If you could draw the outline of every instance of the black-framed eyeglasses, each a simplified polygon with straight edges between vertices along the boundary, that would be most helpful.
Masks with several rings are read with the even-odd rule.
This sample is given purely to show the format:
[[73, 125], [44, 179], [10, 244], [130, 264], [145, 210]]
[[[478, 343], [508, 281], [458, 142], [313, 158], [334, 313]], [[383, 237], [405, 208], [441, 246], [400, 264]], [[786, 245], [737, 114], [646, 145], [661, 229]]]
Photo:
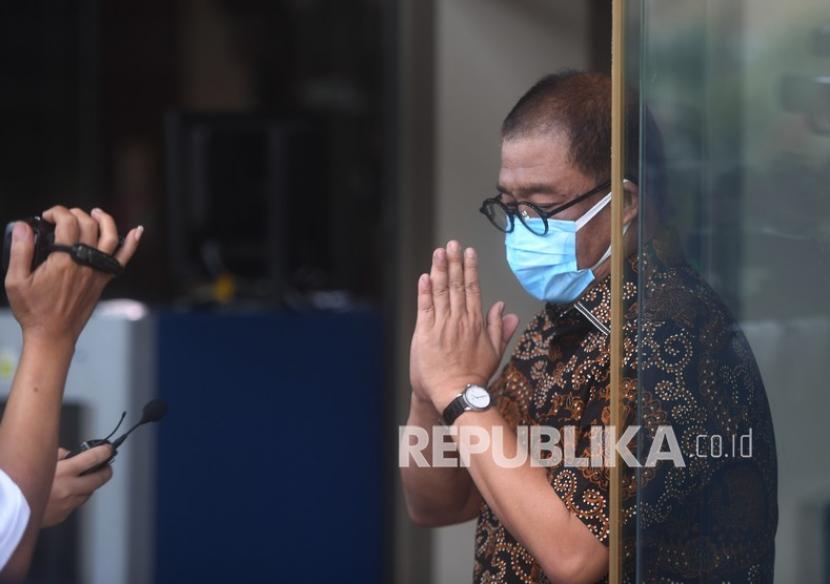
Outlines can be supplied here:
[[517, 215], [524, 226], [533, 233], [537, 235], [545, 235], [548, 231], [548, 219], [553, 216], [604, 190], [610, 188], [611, 182], [607, 181], [566, 203], [550, 210], [546, 210], [530, 202], [524, 201], [513, 203], [506, 203], [501, 200], [502, 195], [497, 195], [484, 200], [479, 210], [496, 228], [505, 233], [509, 233], [513, 231], [515, 224], [515, 219]]

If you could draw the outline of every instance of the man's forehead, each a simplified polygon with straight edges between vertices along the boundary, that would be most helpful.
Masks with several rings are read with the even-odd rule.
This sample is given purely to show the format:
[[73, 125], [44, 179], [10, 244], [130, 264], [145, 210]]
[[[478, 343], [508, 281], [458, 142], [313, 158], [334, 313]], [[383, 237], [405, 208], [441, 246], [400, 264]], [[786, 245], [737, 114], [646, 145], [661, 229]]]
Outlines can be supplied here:
[[510, 138], [503, 141], [501, 151], [501, 167], [499, 175], [500, 186], [520, 190], [527, 184], [546, 184], [557, 183], [563, 180], [566, 182], [575, 173], [574, 179], [578, 179], [579, 174], [569, 160], [568, 141], [564, 135], [558, 133], [552, 135]]

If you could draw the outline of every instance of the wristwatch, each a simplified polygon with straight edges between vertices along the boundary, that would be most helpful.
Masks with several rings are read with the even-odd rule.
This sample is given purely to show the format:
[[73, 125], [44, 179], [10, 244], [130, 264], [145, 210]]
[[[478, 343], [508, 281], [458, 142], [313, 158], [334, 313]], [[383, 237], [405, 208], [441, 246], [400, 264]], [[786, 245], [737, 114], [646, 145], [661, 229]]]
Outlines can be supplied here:
[[481, 412], [490, 408], [492, 402], [491, 397], [487, 389], [481, 386], [469, 383], [445, 409], [443, 413], [443, 418], [448, 427], [463, 413], [467, 411]]

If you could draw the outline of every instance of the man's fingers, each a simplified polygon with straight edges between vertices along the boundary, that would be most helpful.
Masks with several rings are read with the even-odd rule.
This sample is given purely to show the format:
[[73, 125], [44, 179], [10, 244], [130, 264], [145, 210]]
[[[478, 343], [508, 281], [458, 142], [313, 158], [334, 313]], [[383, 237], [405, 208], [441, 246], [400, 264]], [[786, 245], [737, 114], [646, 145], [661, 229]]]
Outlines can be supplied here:
[[434, 251], [430, 277], [433, 299], [433, 304], [436, 315], [440, 316], [448, 314], [449, 310], [449, 296], [448, 285], [447, 258], [446, 249], [440, 248]]
[[498, 351], [501, 356], [504, 352], [507, 345], [519, 326], [519, 319], [517, 315], [512, 314], [503, 315], [504, 305], [503, 301], [499, 301], [492, 306], [487, 316], [487, 326], [488, 336], [494, 349]]
[[77, 220], [80, 231], [79, 238], [79, 242], [88, 246], [96, 247], [98, 243], [98, 223], [92, 217], [82, 210], [78, 208], [74, 208], [69, 211]]
[[471, 318], [476, 318], [480, 319], [482, 315], [481, 297], [478, 274], [478, 269], [477, 254], [473, 248], [466, 248], [464, 255], [464, 275], [466, 298], [466, 307], [468, 314]]
[[434, 321], [434, 309], [432, 292], [430, 278], [428, 274], [422, 274], [418, 281], [418, 311], [417, 320], [418, 324], [431, 325]]
[[489, 339], [494, 350], [501, 352], [502, 348], [503, 326], [502, 314], [504, 306], [504, 302], [500, 301], [494, 304], [490, 309], [487, 316], [487, 331]]
[[127, 265], [135, 253], [137, 249], [144, 230], [143, 226], [139, 226], [129, 231], [122, 246], [114, 256], [121, 264], [123, 267]]
[[66, 245], [74, 245], [78, 243], [80, 234], [80, 227], [77, 218], [63, 206], [55, 206], [42, 213], [42, 217], [56, 225], [55, 232], [55, 243]]
[[502, 321], [503, 325], [502, 330], [502, 337], [501, 352], [503, 353], [511, 339], [517, 330], [520, 320], [516, 314], [512, 314], [503, 315]]
[[26, 280], [31, 275], [31, 267], [34, 251], [34, 238], [32, 230], [30, 226], [24, 222], [16, 222], [13, 228], [12, 237], [12, 244], [9, 259], [9, 265], [6, 277], [6, 283], [7, 287], [14, 286]]
[[59, 447], [58, 450], [58, 460], [63, 460], [65, 457], [69, 452], [69, 450]]
[[451, 241], [447, 244], [448, 276], [448, 282], [450, 301], [450, 307], [453, 314], [458, 316], [466, 314], [466, 294], [464, 276], [463, 257], [460, 244], [456, 241]]
[[74, 475], [78, 475], [108, 460], [112, 453], [112, 446], [105, 444], [85, 451], [71, 458], [61, 461], [60, 465], [64, 465], [69, 474]]
[[96, 221], [99, 229], [99, 236], [95, 245], [102, 253], [111, 254], [117, 249], [119, 239], [116, 225], [112, 216], [98, 208], [92, 210], [91, 214], [92, 218]]

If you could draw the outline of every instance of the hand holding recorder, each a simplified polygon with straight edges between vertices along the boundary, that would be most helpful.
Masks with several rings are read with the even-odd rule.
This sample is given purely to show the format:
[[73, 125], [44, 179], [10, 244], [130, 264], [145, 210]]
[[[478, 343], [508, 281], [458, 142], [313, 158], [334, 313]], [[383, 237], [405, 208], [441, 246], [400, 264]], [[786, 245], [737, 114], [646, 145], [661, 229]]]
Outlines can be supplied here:
[[43, 213], [42, 218], [16, 222], [7, 231], [10, 240], [4, 251], [8, 256], [8, 268], [6, 272], [6, 289], [10, 305], [24, 333], [24, 337], [48, 338], [53, 341], [75, 342], [109, 280], [123, 269], [136, 251], [143, 229], [139, 227], [129, 231], [121, 244], [113, 217], [97, 209], [88, 214], [78, 209], [68, 210], [58, 205]]
[[[47, 508], [55, 475], [58, 428], [65, 381], [77, 341], [107, 283], [125, 267], [137, 249], [143, 228], [133, 228], [121, 241], [112, 217], [97, 209], [88, 214], [81, 210], [56, 206], [43, 213], [41, 219], [16, 222], [9, 229], [3, 259], [9, 258], [5, 281], [8, 301], [22, 331], [23, 347], [0, 427], [0, 471], [7, 487], [0, 505], [13, 506], [2, 516], [16, 518], [0, 526], [0, 541], [8, 545], [0, 547], [0, 580], [17, 582], [25, 578], [39, 530], [44, 521], [49, 524], [76, 506], [78, 496], [89, 494], [92, 480], [71, 481], [77, 489], [60, 493]], [[63, 469], [76, 466], [84, 460], [72, 458], [62, 465]], [[107, 470], [102, 468], [95, 476], [106, 477]]]

